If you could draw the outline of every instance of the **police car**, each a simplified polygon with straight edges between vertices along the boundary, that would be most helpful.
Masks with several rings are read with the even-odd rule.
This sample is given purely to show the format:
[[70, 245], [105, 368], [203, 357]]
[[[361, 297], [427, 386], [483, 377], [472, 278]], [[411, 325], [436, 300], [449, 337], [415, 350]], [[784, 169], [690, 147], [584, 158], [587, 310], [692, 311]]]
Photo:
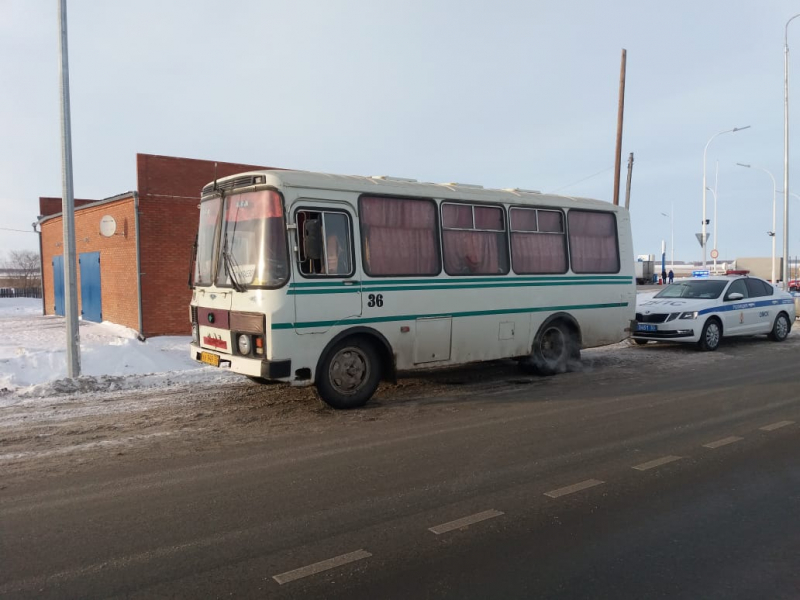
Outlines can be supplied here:
[[636, 317], [632, 335], [634, 343], [645, 344], [650, 341], [668, 341], [696, 343], [703, 350], [712, 351], [717, 349], [723, 337], [767, 334], [773, 341], [784, 341], [788, 335], [796, 316], [794, 301], [790, 294], [777, 289], [762, 279], [745, 276], [715, 276], [703, 278], [681, 280], [669, 285], [654, 296], [645, 296], [637, 300]]

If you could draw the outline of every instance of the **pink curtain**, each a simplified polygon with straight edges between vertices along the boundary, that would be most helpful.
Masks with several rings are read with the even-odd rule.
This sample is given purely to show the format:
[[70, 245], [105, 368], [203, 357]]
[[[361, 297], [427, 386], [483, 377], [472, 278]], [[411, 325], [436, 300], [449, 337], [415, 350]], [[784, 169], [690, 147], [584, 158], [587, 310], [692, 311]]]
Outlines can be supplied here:
[[505, 237], [504, 233], [444, 230], [443, 235], [444, 257], [445, 270], [450, 275], [470, 274], [499, 274], [508, 272], [508, 263]]
[[568, 214], [570, 246], [570, 253], [572, 261], [572, 270], [577, 273], [618, 273], [620, 266], [616, 231], [615, 216], [611, 213], [604, 213], [575, 210], [571, 210]]
[[439, 272], [438, 240], [436, 222], [436, 205], [429, 201], [375, 197], [361, 197], [361, 226], [364, 239], [364, 262], [367, 273], [371, 275], [432, 275]]
[[512, 259], [514, 271], [520, 274], [543, 274], [566, 273], [567, 269], [567, 260], [565, 244], [565, 236], [561, 234], [535, 233], [522, 233], [514, 232], [512, 236]]

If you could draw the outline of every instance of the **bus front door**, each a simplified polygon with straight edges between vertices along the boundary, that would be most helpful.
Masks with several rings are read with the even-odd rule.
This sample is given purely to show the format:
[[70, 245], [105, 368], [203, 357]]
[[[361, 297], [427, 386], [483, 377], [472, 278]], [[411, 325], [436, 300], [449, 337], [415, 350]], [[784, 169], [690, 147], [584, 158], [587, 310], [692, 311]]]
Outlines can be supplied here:
[[344, 324], [351, 320], [355, 321], [362, 315], [361, 283], [356, 273], [354, 234], [354, 215], [350, 207], [343, 203], [309, 200], [298, 204], [294, 214], [297, 236], [296, 268], [290, 290], [295, 299], [295, 331], [299, 334], [317, 334], [327, 332], [331, 327]]

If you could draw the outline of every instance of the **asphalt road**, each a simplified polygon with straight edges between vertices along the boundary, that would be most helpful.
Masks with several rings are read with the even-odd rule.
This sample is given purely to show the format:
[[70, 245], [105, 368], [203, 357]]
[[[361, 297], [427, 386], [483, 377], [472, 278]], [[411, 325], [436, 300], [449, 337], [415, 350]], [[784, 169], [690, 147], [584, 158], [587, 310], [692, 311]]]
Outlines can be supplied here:
[[[336, 420], [301, 434], [274, 436], [193, 456], [171, 455], [168, 442], [130, 460], [92, 461], [79, 470], [26, 481], [0, 490], [0, 596], [15, 598], [203, 598], [228, 597], [289, 598], [794, 598], [800, 597], [800, 351], [780, 344], [748, 339], [725, 347], [731, 360], [712, 360], [698, 352], [693, 369], [670, 365], [669, 357], [693, 350], [675, 347], [641, 350], [664, 353], [664, 366], [644, 378], [612, 367], [502, 386], [462, 399], [441, 395], [419, 405], [411, 419]], [[379, 402], [364, 415], [391, 410]]]

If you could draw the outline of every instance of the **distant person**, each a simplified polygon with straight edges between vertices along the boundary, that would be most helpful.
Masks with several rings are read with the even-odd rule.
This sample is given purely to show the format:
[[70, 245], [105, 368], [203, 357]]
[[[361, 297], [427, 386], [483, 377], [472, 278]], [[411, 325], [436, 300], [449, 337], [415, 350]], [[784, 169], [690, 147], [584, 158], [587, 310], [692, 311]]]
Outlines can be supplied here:
[[668, 273], [668, 280], [669, 284], [672, 284], [674, 279], [674, 273], [672, 269], [670, 269], [670, 271]]
[[662, 282], [662, 285], [666, 285], [667, 281], [667, 272], [664, 270], [662, 270], [661, 278]]

